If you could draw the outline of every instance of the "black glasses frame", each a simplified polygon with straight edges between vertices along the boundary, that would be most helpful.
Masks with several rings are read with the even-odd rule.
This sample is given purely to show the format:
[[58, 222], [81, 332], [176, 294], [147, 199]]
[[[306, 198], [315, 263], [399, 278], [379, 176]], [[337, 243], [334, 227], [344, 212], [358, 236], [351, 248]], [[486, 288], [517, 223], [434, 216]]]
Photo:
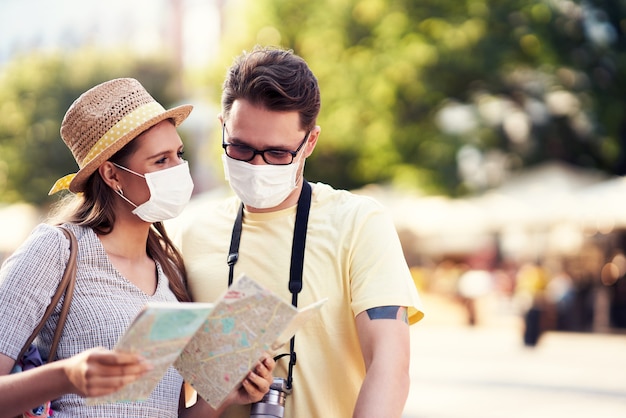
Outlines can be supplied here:
[[[270, 165], [288, 165], [292, 164], [294, 159], [307, 141], [311, 132], [311, 129], [306, 133], [299, 146], [294, 151], [282, 149], [277, 149], [271, 148], [263, 150], [258, 150], [245, 144], [233, 144], [225, 141], [225, 135], [227, 130], [224, 122], [222, 133], [222, 146], [227, 156], [236, 160], [241, 161], [248, 162], [254, 159], [259, 154], [265, 162]], [[265, 153], [267, 152], [285, 152], [292, 156], [289, 163], [274, 163], [267, 160]], [[248, 152], [252, 152], [251, 158], [244, 159], [236, 158], [231, 156], [228, 151], [229, 147], [234, 147]]]

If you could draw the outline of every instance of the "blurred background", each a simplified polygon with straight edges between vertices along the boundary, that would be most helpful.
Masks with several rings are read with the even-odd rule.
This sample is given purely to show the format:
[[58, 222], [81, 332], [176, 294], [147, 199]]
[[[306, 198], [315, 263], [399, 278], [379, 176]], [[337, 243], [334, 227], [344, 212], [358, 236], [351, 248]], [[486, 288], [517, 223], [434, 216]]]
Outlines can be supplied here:
[[307, 178], [377, 198], [391, 210], [416, 284], [424, 299], [426, 318], [413, 328], [412, 386], [404, 417], [427, 417], [626, 416], [626, 211], [622, 208], [626, 197], [626, 2], [622, 0], [289, 0], [146, 0], [94, 2], [71, 0], [0, 0], [0, 260], [9, 255], [59, 198], [46, 195], [56, 179], [77, 169], [58, 133], [66, 109], [85, 89], [113, 77], [137, 77], [164, 107], [191, 102], [196, 108], [180, 129], [196, 185], [194, 200], [212, 199], [228, 193], [220, 162], [219, 101], [222, 80], [234, 57], [257, 44], [287, 46], [306, 59], [319, 80], [322, 92], [321, 137], [306, 170]]

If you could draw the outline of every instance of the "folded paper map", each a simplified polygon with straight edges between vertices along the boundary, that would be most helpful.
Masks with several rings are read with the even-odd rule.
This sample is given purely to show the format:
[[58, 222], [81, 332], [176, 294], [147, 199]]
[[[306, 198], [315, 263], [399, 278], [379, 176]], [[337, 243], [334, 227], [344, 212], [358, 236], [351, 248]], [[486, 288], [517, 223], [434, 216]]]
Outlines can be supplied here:
[[327, 299], [322, 300], [308, 307], [298, 310], [275, 294], [266, 289], [243, 274], [219, 300], [198, 332], [184, 349], [174, 365], [186, 381], [191, 384], [198, 394], [214, 408], [218, 407], [226, 397], [246, 376], [264, 354], [273, 352], [290, 339], [304, 319], [310, 318]]
[[154, 365], [154, 369], [139, 380], [110, 395], [86, 399], [88, 405], [146, 400], [170, 366], [174, 365], [181, 375], [213, 408], [217, 408], [231, 391], [241, 382], [264, 354], [274, 352], [289, 340], [300, 326], [317, 312], [326, 299], [299, 310], [247, 276], [242, 275], [215, 304], [203, 303], [148, 303], [117, 343], [116, 349], [140, 354]]
[[139, 380], [128, 385], [119, 391], [112, 394], [99, 397], [86, 398], [87, 405], [92, 405], [119, 402], [141, 401], [147, 399], [167, 370], [179, 356], [183, 349], [204, 322], [211, 311], [213, 304], [203, 303], [150, 302], [140, 312], [116, 345], [116, 350], [140, 354], [155, 367]]

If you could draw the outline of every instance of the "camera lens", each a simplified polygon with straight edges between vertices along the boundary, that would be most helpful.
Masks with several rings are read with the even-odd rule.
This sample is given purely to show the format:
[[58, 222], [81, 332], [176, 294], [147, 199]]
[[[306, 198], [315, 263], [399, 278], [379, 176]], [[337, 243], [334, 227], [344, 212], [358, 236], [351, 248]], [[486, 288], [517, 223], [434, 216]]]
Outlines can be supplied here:
[[284, 408], [286, 396], [290, 393], [287, 388], [285, 379], [281, 378], [274, 378], [274, 379], [269, 391], [265, 395], [262, 400], [256, 403], [252, 404], [251, 409], [250, 417], [259, 418], [282, 418], [284, 415]]

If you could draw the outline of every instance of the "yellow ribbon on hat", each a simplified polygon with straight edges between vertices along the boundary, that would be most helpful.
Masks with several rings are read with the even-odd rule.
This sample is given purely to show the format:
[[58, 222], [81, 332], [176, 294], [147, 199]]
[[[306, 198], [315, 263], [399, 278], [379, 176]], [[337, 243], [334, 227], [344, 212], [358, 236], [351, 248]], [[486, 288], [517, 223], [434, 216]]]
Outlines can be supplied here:
[[[99, 154], [122, 137], [145, 122], [165, 112], [165, 110], [158, 102], [150, 102], [139, 107], [125, 116], [100, 138], [89, 151], [79, 166], [81, 169], [96, 158]], [[51, 195], [62, 190], [68, 189], [71, 182], [78, 173], [71, 173], [57, 180], [51, 189], [48, 194]]]
[[69, 189], [69, 185], [70, 183], [76, 175], [76, 173], [72, 173], [65, 176], [57, 180], [47, 195], [51, 195], [63, 190]]

